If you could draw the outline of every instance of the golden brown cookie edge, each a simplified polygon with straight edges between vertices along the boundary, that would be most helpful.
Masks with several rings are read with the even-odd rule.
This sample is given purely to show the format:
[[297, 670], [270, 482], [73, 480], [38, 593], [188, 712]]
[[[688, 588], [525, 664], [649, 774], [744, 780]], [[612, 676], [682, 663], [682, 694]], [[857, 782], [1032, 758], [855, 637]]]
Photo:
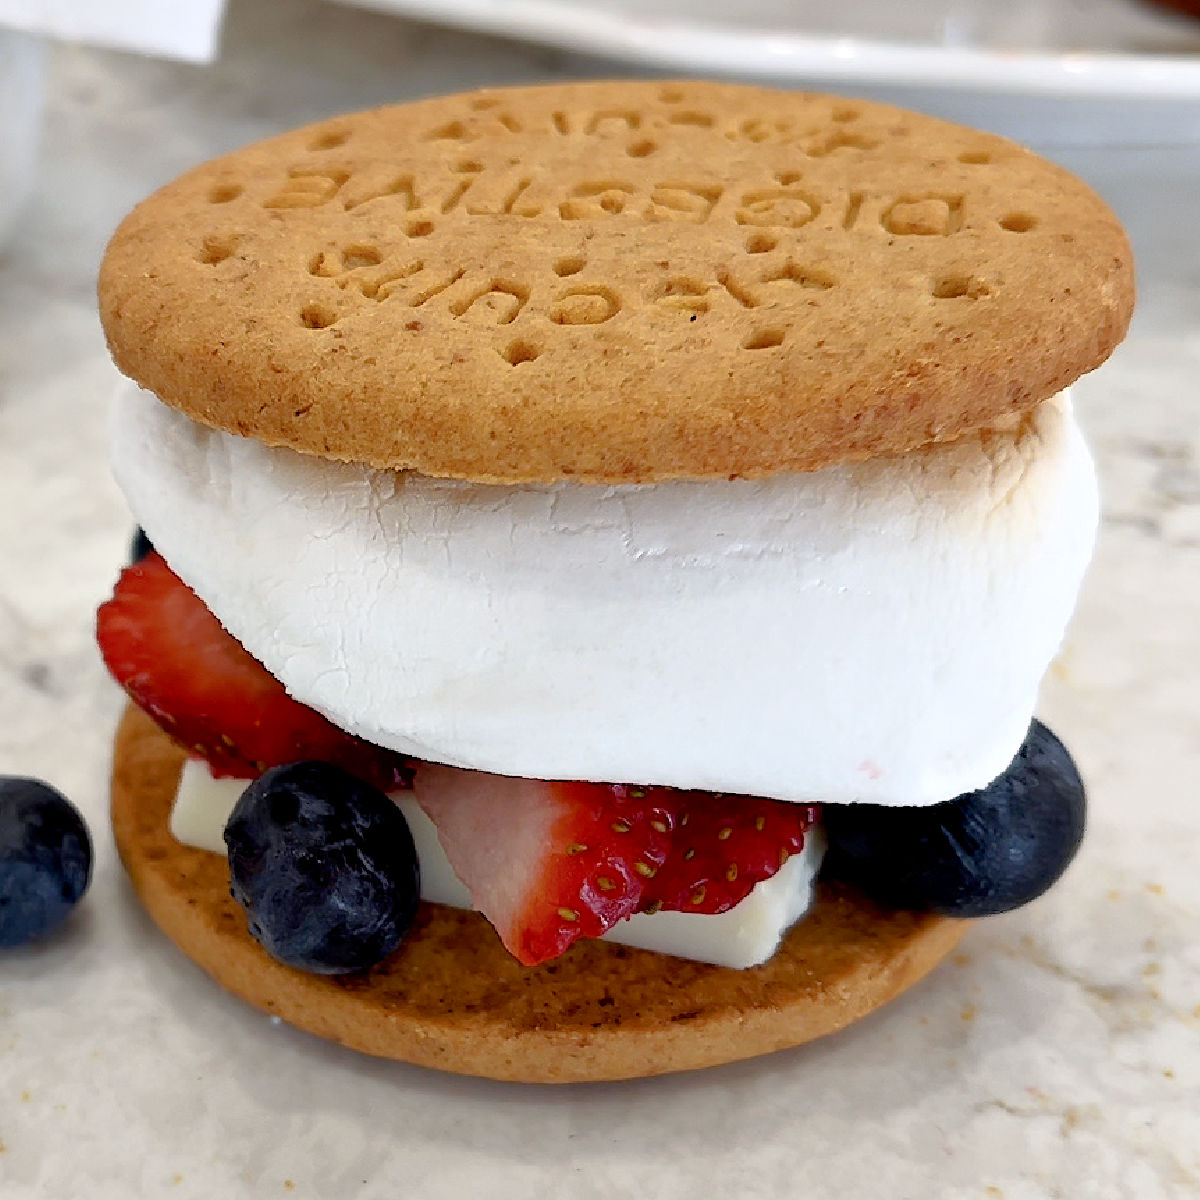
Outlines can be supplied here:
[[[626, 1079], [713, 1066], [796, 1046], [844, 1027], [891, 1000], [926, 975], [955, 946], [969, 922], [881, 912], [857, 895], [824, 893], [814, 914], [794, 929], [771, 964], [738, 972], [600, 942], [579, 945], [557, 962], [532, 969], [516, 965], [480, 915], [424, 904], [416, 928], [396, 955], [363, 977], [327, 977], [295, 971], [271, 959], [247, 933], [243, 914], [228, 892], [227, 866], [219, 856], [175, 842], [166, 828], [184, 753], [141, 712], [130, 705], [115, 736], [111, 815], [117, 848], [142, 903], [160, 928], [219, 984], [257, 1008], [311, 1033], [371, 1055], [492, 1079], [545, 1083]], [[411, 985], [413, 1000], [388, 988]]]

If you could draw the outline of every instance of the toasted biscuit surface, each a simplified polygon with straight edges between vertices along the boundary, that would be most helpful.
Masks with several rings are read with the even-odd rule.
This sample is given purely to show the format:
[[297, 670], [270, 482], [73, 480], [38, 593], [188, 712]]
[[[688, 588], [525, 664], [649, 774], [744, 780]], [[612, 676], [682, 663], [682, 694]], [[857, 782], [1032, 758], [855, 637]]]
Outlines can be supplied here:
[[483, 481], [640, 482], [805, 470], [949, 439], [1046, 398], [1105, 359], [1125, 331], [1134, 299], [1130, 247], [1114, 216], [1082, 182], [1010, 142], [883, 105], [729, 85], [622, 81], [471, 93], [349, 115], [262, 142], [192, 170], [138, 206], [112, 238], [100, 277], [101, 318], [119, 368], [199, 421], [317, 455]]
[[162, 929], [218, 982], [252, 1004], [298, 1027], [370, 1054], [466, 1074], [535, 1083], [631, 1078], [714, 1065], [793, 1046], [843, 1028], [925, 976], [955, 944], [968, 923], [880, 911], [857, 895], [825, 887], [814, 913], [790, 933], [776, 958], [758, 969], [735, 971], [599, 942], [578, 943], [564, 958], [535, 969], [522, 967], [505, 952], [491, 928], [479, 914], [423, 904], [414, 930], [397, 954], [366, 975], [339, 978], [304, 974], [275, 962], [248, 936], [244, 914], [229, 894], [228, 866], [218, 855], [181, 845], [169, 835], [167, 824], [184, 755], [141, 711], [129, 707], [116, 736], [112, 812], [117, 847], [142, 901]]

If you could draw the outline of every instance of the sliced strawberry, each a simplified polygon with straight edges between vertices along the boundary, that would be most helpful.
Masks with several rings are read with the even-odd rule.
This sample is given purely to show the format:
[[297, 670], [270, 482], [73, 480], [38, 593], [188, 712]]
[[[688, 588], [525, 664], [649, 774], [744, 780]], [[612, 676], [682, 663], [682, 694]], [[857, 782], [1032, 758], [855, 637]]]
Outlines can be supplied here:
[[472, 904], [494, 924], [505, 946], [523, 964], [534, 965], [560, 955], [579, 937], [598, 937], [634, 912], [668, 909], [710, 914], [727, 911], [746, 897], [756, 884], [774, 875], [792, 854], [799, 853], [818, 812], [815, 808], [762, 799], [651, 787], [552, 782], [504, 777], [425, 763], [415, 764], [414, 796], [434, 824], [452, 868], [471, 894]]
[[106, 666], [132, 699], [169, 734], [209, 763], [216, 774], [249, 779], [272, 766], [304, 759], [316, 759], [332, 763], [386, 791], [404, 785], [409, 776], [406, 762], [397, 755], [354, 737], [287, 695], [283, 687], [220, 624], [202, 601], [176, 576], [156, 552], [124, 570], [112, 597], [97, 613], [97, 638]]
[[646, 886], [666, 858], [673, 826], [670, 789], [526, 780], [422, 763], [415, 765], [414, 796], [434, 823], [451, 866], [470, 892], [474, 906], [494, 925], [507, 949], [524, 965], [534, 965], [561, 955], [577, 938], [595, 938], [640, 908]]
[[675, 830], [667, 860], [649, 883], [644, 894], [642, 911], [671, 910], [710, 914], [724, 913], [744, 899], [755, 885], [773, 876], [790, 856], [803, 849], [806, 833], [818, 818], [816, 807], [737, 795], [703, 792], [677, 792], [674, 810]]

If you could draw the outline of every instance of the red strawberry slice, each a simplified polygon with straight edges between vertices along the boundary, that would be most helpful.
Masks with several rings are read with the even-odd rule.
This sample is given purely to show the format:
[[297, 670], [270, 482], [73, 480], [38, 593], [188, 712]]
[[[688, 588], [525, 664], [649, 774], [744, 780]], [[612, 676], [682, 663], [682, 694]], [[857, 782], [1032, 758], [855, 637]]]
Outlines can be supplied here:
[[673, 823], [670, 789], [527, 780], [420, 763], [415, 768], [414, 795], [435, 826], [452, 868], [470, 892], [474, 906], [494, 925], [507, 949], [523, 964], [532, 966], [556, 957], [581, 937], [595, 938], [640, 908], [647, 885], [667, 857]]
[[705, 792], [677, 792], [673, 840], [667, 860], [647, 886], [641, 911], [672, 910], [710, 914], [724, 913], [746, 898], [755, 885], [773, 876], [790, 856], [803, 850], [806, 833], [817, 820], [818, 808], [765, 799]]
[[112, 598], [97, 613], [97, 638], [106, 666], [132, 699], [168, 733], [210, 764], [215, 774], [250, 779], [270, 767], [303, 759], [316, 759], [332, 763], [386, 791], [405, 785], [409, 773], [405, 759], [354, 737], [287, 695], [283, 687], [220, 624], [202, 601], [176, 576], [156, 552], [123, 571]]
[[495, 926], [506, 948], [528, 966], [559, 956], [579, 937], [598, 937], [632, 913], [663, 908], [716, 914], [730, 909], [804, 847], [805, 835], [816, 819], [816, 808], [762, 799], [651, 787], [551, 782], [504, 777], [424, 763], [415, 765], [414, 796], [434, 823], [450, 864], [470, 893], [473, 905]]

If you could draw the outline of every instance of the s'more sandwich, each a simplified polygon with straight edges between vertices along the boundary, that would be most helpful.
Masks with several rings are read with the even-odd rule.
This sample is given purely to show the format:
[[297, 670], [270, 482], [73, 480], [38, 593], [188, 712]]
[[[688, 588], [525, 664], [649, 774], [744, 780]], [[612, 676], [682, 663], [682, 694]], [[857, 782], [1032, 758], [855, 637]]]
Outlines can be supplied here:
[[972, 921], [1030, 902], [1062, 875], [1084, 832], [1084, 789], [1070, 755], [1033, 715], [1039, 683], [1062, 640], [1092, 548], [1098, 511], [1095, 475], [1066, 388], [1109, 356], [1128, 326], [1134, 294], [1130, 247], [1117, 219], [1081, 181], [1009, 141], [880, 104], [728, 85], [621, 81], [472, 92], [339, 117], [255, 144], [192, 170], [136, 207], [111, 239], [99, 281], [101, 317], [123, 383], [111, 419], [114, 472], [148, 541], [97, 616], [100, 650], [132, 702], [116, 736], [112, 815], [118, 847], [144, 906], [184, 952], [243, 999], [302, 1028], [374, 1054], [492, 1078], [557, 1081], [635, 1077], [726, 1062], [797, 1044], [848, 1025], [916, 982], [946, 955]]

